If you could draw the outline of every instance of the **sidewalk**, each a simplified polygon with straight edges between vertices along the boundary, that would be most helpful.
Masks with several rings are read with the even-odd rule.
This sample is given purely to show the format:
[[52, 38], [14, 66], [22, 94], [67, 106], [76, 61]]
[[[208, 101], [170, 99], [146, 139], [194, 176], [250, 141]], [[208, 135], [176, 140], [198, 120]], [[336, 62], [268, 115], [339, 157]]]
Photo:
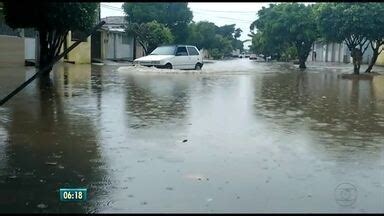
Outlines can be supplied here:
[[[314, 68], [321, 68], [326, 69], [324, 68], [331, 69], [342, 69], [347, 71], [350, 70], [352, 74], [353, 70], [353, 64], [351, 63], [347, 63], [329, 62], [315, 62], [309, 61], [311, 62], [306, 62], [307, 67]], [[384, 74], [384, 66], [375, 65], [372, 69], [372, 72], [381, 73], [379, 74]], [[360, 68], [360, 73], [364, 73], [368, 66], [368, 64], [362, 64]]]

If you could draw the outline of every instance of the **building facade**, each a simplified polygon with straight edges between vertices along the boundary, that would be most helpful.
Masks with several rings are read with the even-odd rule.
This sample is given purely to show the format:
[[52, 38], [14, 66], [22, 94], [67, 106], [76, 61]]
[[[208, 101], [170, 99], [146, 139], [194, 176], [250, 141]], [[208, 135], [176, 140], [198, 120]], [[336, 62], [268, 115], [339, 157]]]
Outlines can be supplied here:
[[[348, 63], [352, 63], [353, 61], [348, 48], [346, 44], [344, 43], [331, 43], [315, 42], [313, 45], [310, 53], [307, 60], [309, 62], [331, 62]], [[372, 49], [368, 44], [370, 42], [365, 42], [364, 47], [368, 45], [368, 47], [363, 55], [362, 64], [368, 64], [371, 60], [373, 55], [373, 51]], [[378, 59], [376, 63], [378, 65], [383, 65], [383, 63]]]

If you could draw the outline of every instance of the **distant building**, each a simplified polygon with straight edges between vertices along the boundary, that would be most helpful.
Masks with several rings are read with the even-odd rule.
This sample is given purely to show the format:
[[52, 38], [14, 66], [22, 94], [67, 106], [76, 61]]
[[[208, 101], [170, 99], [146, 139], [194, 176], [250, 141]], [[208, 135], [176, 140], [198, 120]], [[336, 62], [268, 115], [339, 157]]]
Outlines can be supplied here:
[[[384, 51], [382, 52], [381, 53], [378, 57], [377, 62], [376, 60], [376, 65], [384, 66]], [[383, 49], [384, 49], [384, 45], [380, 48]]]
[[135, 59], [144, 55], [143, 48], [137, 43], [135, 43], [134, 37], [125, 32], [126, 25], [129, 25], [126, 21], [124, 16], [108, 16], [110, 17], [101, 18], [101, 20], [106, 22], [98, 32], [92, 36], [92, 51], [91, 53], [92, 61], [101, 62], [105, 60], [122, 61], [131, 61]]
[[[312, 47], [311, 51], [306, 61], [327, 62], [353, 63], [352, 62], [352, 57], [350, 56], [350, 52], [346, 44], [344, 43], [329, 43], [315, 42]], [[373, 51], [369, 45], [368, 47], [364, 54], [363, 55], [362, 63], [364, 64], [368, 64], [371, 60], [373, 53]], [[369, 44], [367, 42], [365, 45]]]
[[[0, 12], [0, 65], [24, 65], [26, 60], [35, 61], [36, 51], [35, 47], [36, 47], [35, 41], [36, 33], [33, 29], [11, 29], [6, 23]], [[0, 2], [0, 10], [2, 10], [2, 5]]]

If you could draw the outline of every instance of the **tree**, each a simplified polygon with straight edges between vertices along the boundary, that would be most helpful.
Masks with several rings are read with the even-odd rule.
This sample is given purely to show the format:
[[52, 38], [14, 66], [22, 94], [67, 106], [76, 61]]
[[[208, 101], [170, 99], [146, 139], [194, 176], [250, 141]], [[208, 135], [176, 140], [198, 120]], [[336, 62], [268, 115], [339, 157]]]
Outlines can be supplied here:
[[217, 26], [213, 23], [205, 21], [200, 21], [202, 22], [195, 23], [191, 23], [188, 27], [188, 37], [187, 41], [188, 43], [196, 45], [198, 49], [203, 49], [201, 48], [210, 49], [214, 48], [214, 46], [216, 31]]
[[227, 38], [232, 39], [235, 32], [235, 24], [230, 24], [232, 25], [225, 25], [218, 27], [215, 28], [217, 29], [216, 32], [217, 34], [222, 35], [222, 36]]
[[243, 31], [239, 28], [235, 29], [235, 31], [234, 38], [237, 39], [241, 36], [241, 34]]
[[134, 35], [143, 48], [145, 52], [145, 54], [147, 54], [151, 52], [158, 46], [164, 44], [168, 44], [173, 42], [173, 37], [171, 32], [169, 28], [166, 27], [162, 24], [158, 23], [155, 21], [151, 21], [151, 22], [139, 24], [135, 23], [131, 24], [127, 26], [127, 33], [130, 33]]
[[258, 13], [258, 19], [250, 25], [251, 31], [255, 28], [261, 33], [256, 41], [261, 39], [265, 48], [271, 49], [270, 46], [275, 46], [279, 48], [288, 46], [287, 44], [295, 46], [298, 55], [300, 68], [306, 68], [305, 63], [311, 49], [312, 45], [318, 36], [318, 32], [316, 22], [315, 15], [311, 6], [307, 6], [303, 4], [293, 3], [283, 3], [279, 4], [270, 4], [269, 8], [263, 7]]
[[187, 36], [188, 25], [192, 20], [193, 16], [192, 12], [189, 8], [187, 3], [180, 2], [168, 3], [131, 3], [125, 2], [122, 7], [127, 16], [127, 21], [130, 23], [136, 23], [140, 24], [155, 21], [159, 23], [163, 24], [170, 29], [175, 38], [175, 42], [178, 43], [185, 42]]
[[373, 55], [371, 60], [369, 63], [368, 67], [365, 72], [370, 73], [380, 54], [384, 49], [384, 32], [378, 29], [382, 28], [384, 25], [384, 18], [383, 20], [382, 16], [384, 13], [384, 5], [381, 3], [369, 3], [368, 6], [369, 8], [369, 12], [371, 16], [370, 25], [371, 26], [370, 30], [367, 35], [367, 36], [369, 40], [369, 44], [373, 51]]
[[[40, 46], [40, 54], [39, 67], [43, 68], [53, 61], [52, 60], [60, 54], [61, 48], [66, 36], [69, 31], [86, 31], [90, 30], [95, 22], [97, 6], [97, 3], [89, 3], [67, 2], [66, 3], [56, 2], [51, 3], [46, 1], [40, 2], [25, 2], [21, 3], [8, 1], [4, 3], [4, 9], [5, 20], [8, 25], [13, 28], [33, 28], [37, 30], [39, 34]], [[47, 76], [51, 70], [49, 70], [45, 75]]]
[[[380, 26], [373, 22], [372, 21], [373, 17], [371, 13], [374, 8], [370, 7], [368, 3], [328, 3], [326, 4], [319, 4], [317, 7], [317, 13], [319, 28], [321, 33], [326, 40], [332, 42], [345, 42], [351, 53], [351, 57], [353, 58], [354, 74], [359, 74], [362, 57], [369, 45], [368, 41], [372, 31], [380, 31]], [[381, 18], [382, 14], [379, 14], [377, 19]]]
[[[196, 23], [190, 23], [188, 32], [189, 34], [188, 39], [188, 43], [196, 45], [200, 49], [204, 48], [208, 50], [211, 55], [214, 59], [219, 59], [225, 56], [230, 54], [233, 49], [233, 44], [235, 40], [233, 36], [234, 32], [234, 25], [227, 25], [220, 27], [217, 26], [213, 23], [205, 21], [203, 21]], [[242, 43], [240, 40], [241, 45], [242, 47]]]

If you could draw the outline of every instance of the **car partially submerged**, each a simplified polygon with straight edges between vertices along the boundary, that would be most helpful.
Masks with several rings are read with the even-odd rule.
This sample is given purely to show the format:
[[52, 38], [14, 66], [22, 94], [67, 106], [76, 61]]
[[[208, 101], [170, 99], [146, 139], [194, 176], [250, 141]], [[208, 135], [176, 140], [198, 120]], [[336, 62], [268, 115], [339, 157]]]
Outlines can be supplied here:
[[249, 58], [251, 60], [257, 60], [257, 55], [255, 54], [251, 54]]
[[200, 70], [203, 65], [203, 59], [199, 51], [195, 46], [187, 45], [170, 45], [166, 46], [159, 46], [152, 52], [148, 55], [134, 60], [134, 65], [153, 66], [158, 68], [179, 69], [191, 69]]

